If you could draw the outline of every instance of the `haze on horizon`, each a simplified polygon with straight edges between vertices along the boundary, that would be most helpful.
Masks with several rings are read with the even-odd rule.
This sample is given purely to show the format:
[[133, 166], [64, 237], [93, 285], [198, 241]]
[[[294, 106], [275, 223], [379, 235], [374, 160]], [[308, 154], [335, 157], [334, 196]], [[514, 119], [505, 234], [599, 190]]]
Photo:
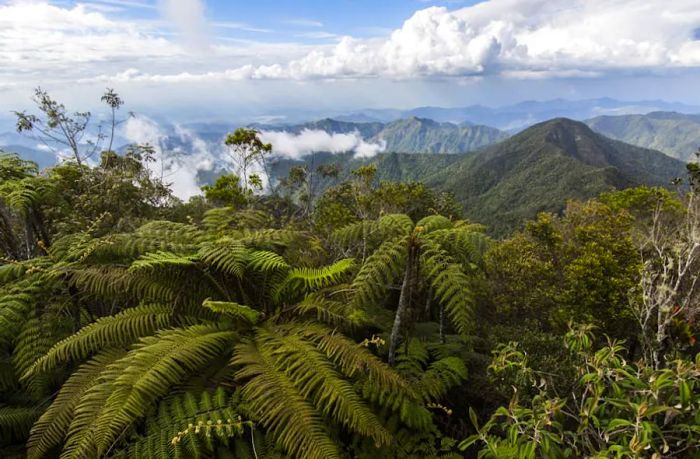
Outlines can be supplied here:
[[234, 2], [219, 0], [125, 0], [53, 1], [15, 0], [0, 2], [0, 103], [5, 111], [28, 108], [32, 88], [40, 85], [72, 107], [90, 109], [106, 86], [114, 88], [124, 96], [129, 110], [182, 120], [238, 118], [290, 111], [350, 110], [368, 108], [409, 108], [418, 106], [501, 105], [531, 99], [612, 97], [624, 100], [660, 99], [700, 105], [697, 83], [700, 72], [700, 10], [698, 0], [618, 0], [530, 0], [444, 1], [408, 0], [336, 2], [331, 9], [322, 0]]

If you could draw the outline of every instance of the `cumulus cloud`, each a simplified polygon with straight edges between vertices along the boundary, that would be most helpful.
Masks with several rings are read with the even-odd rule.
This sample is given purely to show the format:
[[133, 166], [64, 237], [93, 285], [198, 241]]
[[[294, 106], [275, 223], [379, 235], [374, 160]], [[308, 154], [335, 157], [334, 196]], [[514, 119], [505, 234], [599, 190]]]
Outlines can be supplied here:
[[286, 131], [262, 131], [260, 138], [267, 143], [271, 143], [275, 154], [293, 159], [300, 159], [314, 152], [329, 152], [335, 154], [353, 152], [357, 158], [369, 158], [384, 150], [387, 144], [383, 141], [376, 143], [366, 142], [357, 132], [351, 133], [330, 133], [320, 130], [314, 130], [304, 129], [298, 134], [291, 133]]
[[103, 63], [110, 61], [172, 57], [180, 54], [179, 49], [163, 38], [148, 34], [148, 28], [126, 22], [109, 20], [102, 12], [92, 11], [85, 5], [77, 5], [71, 8], [65, 8], [41, 2], [17, 2], [0, 6], [0, 72], [12, 72], [27, 74], [51, 69], [51, 74], [56, 75], [88, 63]]
[[664, 68], [700, 67], [700, 40], [696, 37], [700, 24], [700, 9], [696, 0], [615, 0], [491, 0], [453, 11], [440, 6], [419, 10], [386, 38], [361, 39], [345, 36], [333, 47], [315, 49], [300, 58], [284, 62], [273, 62], [262, 65], [244, 65], [225, 71], [198, 73], [182, 73], [174, 75], [144, 74], [133, 75], [134, 79], [185, 81], [217, 79], [325, 79], [378, 77], [396, 79], [431, 77], [465, 77], [497, 74], [507, 78], [528, 79], [559, 77], [595, 77], [618, 71], [634, 71]]

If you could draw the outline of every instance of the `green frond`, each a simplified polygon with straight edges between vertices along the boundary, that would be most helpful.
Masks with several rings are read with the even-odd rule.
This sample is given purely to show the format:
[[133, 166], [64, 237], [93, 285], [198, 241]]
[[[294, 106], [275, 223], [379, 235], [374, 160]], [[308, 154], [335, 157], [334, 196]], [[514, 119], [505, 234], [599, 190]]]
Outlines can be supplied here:
[[109, 365], [124, 355], [126, 351], [120, 350], [110, 350], [99, 353], [89, 361], [79, 367], [62, 386], [53, 402], [32, 427], [27, 444], [27, 459], [38, 459], [44, 456], [48, 451], [62, 443], [70, 425], [77, 405], [87, 390], [97, 383], [97, 378], [105, 369]]
[[33, 423], [40, 414], [40, 410], [36, 407], [27, 407], [5, 406], [0, 405], [0, 439], [14, 439], [16, 440], [25, 438], [30, 430]]
[[134, 342], [139, 338], [151, 334], [157, 330], [168, 327], [171, 323], [173, 310], [170, 306], [155, 304], [144, 304], [121, 312], [113, 316], [103, 317], [84, 327], [76, 333], [55, 344], [46, 354], [35, 362], [22, 377], [26, 377], [36, 372], [47, 371], [54, 368], [63, 363], [83, 360], [92, 354], [109, 347], [124, 347]]
[[112, 392], [114, 380], [122, 374], [124, 366], [120, 364], [121, 358], [107, 364], [97, 377], [95, 383], [89, 386], [75, 406], [72, 418], [65, 437], [65, 442], [60, 457], [62, 459], [79, 459], [99, 457], [95, 443], [96, 421], [104, 411], [105, 403]]
[[419, 378], [424, 371], [430, 359], [430, 353], [426, 345], [421, 340], [413, 338], [409, 340], [407, 346], [401, 346], [396, 359], [396, 369], [401, 375], [409, 379], [414, 379]]
[[37, 286], [31, 284], [21, 286], [13, 289], [8, 293], [0, 295], [0, 342], [10, 343], [19, 332], [17, 325], [23, 323], [34, 308], [39, 296], [40, 290]]
[[336, 326], [341, 326], [358, 327], [366, 323], [368, 319], [366, 315], [362, 309], [357, 309], [352, 301], [331, 300], [321, 293], [313, 293], [308, 295], [295, 307], [299, 315], [312, 314], [318, 321]]
[[240, 240], [229, 238], [224, 238], [203, 244], [199, 250], [198, 255], [201, 260], [205, 265], [210, 266], [217, 270], [234, 276], [239, 278], [243, 277], [244, 272], [249, 253], [247, 246]]
[[414, 398], [415, 394], [409, 384], [395, 371], [384, 362], [369, 351], [367, 347], [357, 343], [339, 333], [319, 324], [308, 323], [299, 328], [298, 333], [317, 343], [319, 347], [340, 369], [347, 377], [363, 377], [388, 391], [396, 394], [400, 397]]
[[377, 230], [378, 226], [376, 221], [362, 220], [350, 224], [336, 230], [335, 230], [330, 238], [342, 247], [348, 247], [351, 245], [363, 240]]
[[224, 207], [208, 210], [204, 216], [203, 223], [206, 229], [211, 232], [222, 233], [230, 232], [232, 230], [257, 229], [269, 227], [270, 219], [270, 215], [260, 210], [250, 209], [243, 209], [237, 210], [231, 207]]
[[466, 380], [467, 374], [467, 370], [463, 360], [457, 357], [447, 357], [431, 363], [420, 378], [418, 386], [420, 391], [427, 399], [438, 400], [445, 396], [450, 389], [458, 386]]
[[424, 242], [427, 246], [421, 257], [421, 266], [425, 276], [428, 280], [432, 290], [434, 298], [444, 307], [451, 321], [459, 333], [464, 335], [472, 327], [474, 302], [471, 284], [469, 278], [462, 269], [460, 264], [453, 262], [449, 255], [436, 244]]
[[[48, 351], [60, 337], [64, 336], [70, 330], [62, 324], [59, 318], [51, 317], [51, 320], [42, 320], [32, 317], [19, 326], [20, 332], [15, 340], [12, 361], [17, 375], [24, 375], [32, 365]], [[46, 376], [35, 374], [28, 378], [24, 378], [23, 382], [29, 393], [38, 396], [45, 391], [47, 384]]]
[[342, 278], [354, 265], [354, 259], [342, 259], [331, 265], [318, 268], [311, 268], [303, 267], [290, 269], [284, 281], [278, 285], [272, 296], [277, 300], [282, 296], [286, 298], [292, 298], [333, 285], [338, 283]]
[[46, 183], [32, 176], [23, 178], [24, 179], [0, 182], [0, 195], [7, 206], [23, 214], [27, 214], [32, 207], [36, 206], [45, 191]]
[[305, 233], [298, 231], [286, 229], [265, 229], [245, 230], [241, 231], [240, 239], [243, 243], [250, 247], [269, 250], [274, 247], [287, 246], [297, 241], [307, 238]]
[[410, 233], [415, 226], [412, 220], [408, 215], [402, 214], [388, 214], [381, 217], [377, 220], [379, 230], [381, 231], [383, 239], [384, 238], [404, 236]]
[[388, 288], [400, 275], [404, 267], [407, 251], [407, 242], [406, 238], [387, 240], [367, 258], [353, 281], [352, 286], [356, 293], [355, 301], [359, 306], [366, 307], [376, 306], [384, 297]]
[[438, 230], [451, 229], [455, 224], [449, 219], [441, 215], [431, 215], [426, 217], [425, 217], [416, 223], [415, 227], [422, 227], [426, 233], [429, 233]]
[[197, 258], [193, 256], [185, 256], [172, 253], [159, 251], [154, 253], [148, 253], [143, 255], [132, 263], [129, 268], [130, 273], [147, 270], [155, 270], [171, 268], [183, 268], [196, 266], [196, 262]]
[[465, 265], [473, 264], [478, 265], [483, 261], [484, 255], [491, 245], [492, 241], [489, 237], [482, 232], [474, 230], [468, 226], [458, 226], [454, 228], [437, 230], [425, 235], [431, 240], [436, 242], [455, 259]]
[[249, 410], [266, 430], [268, 434], [284, 448], [292, 456], [314, 459], [327, 459], [340, 458], [341, 454], [335, 443], [331, 438], [321, 415], [307, 399], [301, 394], [288, 375], [278, 369], [276, 356], [270, 354], [267, 348], [259, 349], [254, 343], [236, 345], [232, 364], [242, 368], [236, 373], [237, 380], [245, 381], [242, 390], [242, 396]]
[[205, 391], [199, 394], [188, 392], [165, 399], [159, 403], [157, 414], [148, 418], [145, 423], [146, 427], [145, 435], [130, 442], [122, 452], [117, 452], [114, 457], [139, 458], [184, 458], [211, 457], [218, 444], [230, 446], [233, 438], [239, 438], [244, 435], [247, 424], [239, 418], [238, 398], [227, 393], [221, 386], [212, 393]]
[[52, 263], [49, 257], [38, 257], [28, 260], [16, 261], [12, 261], [6, 264], [0, 266], [0, 285], [2, 285], [14, 282], [30, 274], [43, 271], [49, 268]]
[[274, 252], [259, 250], [249, 252], [247, 263], [247, 268], [257, 271], [265, 273], [289, 269], [289, 266], [283, 257]]
[[74, 287], [85, 294], [91, 294], [101, 298], [107, 298], [111, 299], [128, 297], [133, 290], [133, 279], [129, 274], [126, 267], [118, 266], [104, 266], [96, 265], [94, 266], [82, 266], [65, 270], [69, 281]]
[[104, 405], [101, 415], [96, 419], [95, 441], [99, 455], [108, 451], [124, 429], [146, 414], [148, 409], [167, 393], [172, 386], [179, 383], [191, 373], [206, 367], [211, 361], [226, 351], [236, 338], [236, 334], [213, 325], [195, 325], [187, 328], [162, 331], [153, 336], [145, 337], [117, 363], [122, 369], [121, 374], [114, 380], [112, 390]]
[[260, 351], [274, 358], [276, 367], [287, 376], [305, 398], [311, 401], [318, 411], [350, 430], [364, 436], [372, 437], [377, 445], [387, 445], [392, 438], [381, 423], [355, 391], [352, 385], [336, 370], [334, 362], [328, 358], [327, 354], [317, 347], [319, 343], [302, 339], [304, 326], [271, 331], [261, 330], [256, 339], [256, 344]]
[[232, 318], [243, 321], [247, 323], [254, 324], [258, 322], [261, 316], [261, 313], [247, 306], [233, 302], [205, 300], [203, 306], [217, 313], [223, 314]]

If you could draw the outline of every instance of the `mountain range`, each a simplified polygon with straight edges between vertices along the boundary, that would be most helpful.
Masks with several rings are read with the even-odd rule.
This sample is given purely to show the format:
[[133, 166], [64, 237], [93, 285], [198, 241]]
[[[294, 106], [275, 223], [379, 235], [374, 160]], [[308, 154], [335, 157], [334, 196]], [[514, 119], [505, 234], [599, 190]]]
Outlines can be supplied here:
[[535, 125], [499, 143], [470, 154], [428, 154], [382, 153], [371, 159], [354, 159], [351, 154], [341, 155], [320, 154], [301, 160], [281, 160], [274, 163], [273, 176], [282, 177], [293, 164], [318, 165], [324, 163], [337, 163], [346, 172], [365, 163], [377, 163], [379, 180], [421, 180], [436, 189], [451, 192], [463, 207], [468, 218], [488, 225], [493, 234], [502, 235], [519, 226], [523, 220], [543, 211], [560, 212], [568, 199], [588, 199], [606, 191], [640, 185], [669, 186], [674, 178], [683, 177], [686, 173], [685, 163], [654, 150], [642, 148], [608, 138], [595, 132], [583, 122], [560, 118]]
[[[446, 118], [457, 109], [434, 109], [425, 107], [409, 117], [390, 121], [356, 121], [325, 118], [317, 121], [287, 125], [250, 125], [264, 131], [285, 131], [293, 138], [308, 131], [355, 135], [364, 141], [384, 146], [383, 152], [371, 158], [356, 158], [352, 151], [335, 150], [335, 154], [320, 152], [289, 157], [279, 156], [273, 161], [271, 179], [275, 180], [285, 176], [291, 165], [304, 164], [339, 163], [347, 175], [354, 167], [371, 162], [377, 163], [381, 180], [421, 180], [436, 189], [451, 192], [463, 207], [468, 218], [487, 224], [494, 234], [504, 234], [541, 211], [560, 212], [568, 199], [587, 199], [607, 190], [643, 184], [667, 186], [675, 178], [685, 176], [685, 164], [700, 145], [700, 115], [656, 111], [645, 114], [591, 117], [584, 122], [559, 117], [535, 124], [516, 133], [466, 121], [459, 122], [439, 121], [418, 116], [422, 114]], [[158, 144], [175, 165], [188, 170], [190, 191], [226, 172], [225, 149], [222, 144], [225, 133], [233, 129], [224, 124], [205, 124], [186, 127], [174, 125], [159, 128]], [[53, 154], [37, 147], [36, 141], [9, 132], [0, 136], [0, 149], [17, 152], [43, 167], [56, 163]], [[571, 103], [570, 111], [582, 114], [590, 111], [591, 101]], [[533, 103], [542, 115], [547, 112], [548, 103]], [[520, 107], [531, 114], [533, 107], [524, 102]], [[563, 104], [551, 105], [561, 111]], [[597, 100], [598, 105], [605, 105], [606, 100]], [[330, 185], [319, 180], [320, 187]]]
[[643, 115], [639, 114], [618, 116], [601, 116], [585, 121], [595, 131], [612, 138], [636, 145], [661, 151], [673, 157], [686, 161], [695, 160], [694, 155], [700, 147], [700, 115], [686, 114], [674, 112], [654, 112]]
[[300, 135], [304, 130], [313, 131], [319, 130], [332, 134], [342, 134], [357, 133], [366, 141], [370, 143], [379, 143], [383, 145], [385, 151], [405, 153], [449, 153], [456, 154], [470, 152], [495, 143], [508, 137], [507, 133], [492, 127], [467, 123], [457, 124], [446, 122], [439, 122], [424, 118], [412, 117], [387, 123], [373, 122], [353, 122], [328, 119], [294, 125], [265, 125], [255, 124], [251, 126], [263, 131], [283, 131]]

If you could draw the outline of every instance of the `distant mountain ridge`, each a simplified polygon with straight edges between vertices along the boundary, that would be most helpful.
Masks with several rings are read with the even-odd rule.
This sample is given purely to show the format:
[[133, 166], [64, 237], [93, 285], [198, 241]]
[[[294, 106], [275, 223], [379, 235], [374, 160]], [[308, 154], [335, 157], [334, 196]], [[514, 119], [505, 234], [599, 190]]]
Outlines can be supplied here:
[[686, 114], [674, 112], [654, 112], [644, 115], [601, 116], [585, 121], [589, 126], [596, 131], [606, 136], [632, 144], [661, 151], [675, 158], [685, 161], [695, 160], [694, 154], [700, 147], [700, 115]]
[[[468, 219], [487, 225], [494, 235], [503, 235], [520, 226], [525, 219], [532, 218], [541, 211], [560, 212], [569, 199], [586, 200], [606, 191], [641, 185], [658, 186], [670, 186], [672, 179], [686, 176], [685, 163], [657, 151], [638, 147], [608, 138], [593, 131], [585, 123], [563, 118], [559, 118], [535, 125], [503, 141], [468, 155], [383, 153], [371, 159], [356, 159], [350, 154], [341, 155], [319, 154], [301, 161], [280, 159], [273, 167], [276, 177], [283, 177], [292, 165], [304, 164], [314, 167], [328, 162], [341, 165], [346, 177], [351, 169], [370, 163], [378, 165], [378, 180], [402, 181], [411, 180], [424, 182], [435, 189], [452, 193], [462, 206]], [[320, 186], [330, 186], [329, 181]]]
[[445, 170], [426, 178], [425, 182], [436, 188], [453, 192], [460, 203], [464, 205], [468, 217], [491, 226], [495, 233], [502, 234], [541, 211], [560, 211], [568, 199], [587, 199], [607, 190], [640, 185], [669, 186], [673, 178], [686, 176], [685, 164], [658, 151], [638, 147], [608, 138], [593, 131], [586, 124], [568, 119], [560, 118], [535, 125], [508, 139], [462, 159]]
[[596, 98], [579, 100], [557, 99], [542, 101], [527, 101], [496, 107], [477, 105], [450, 108], [429, 106], [412, 108], [407, 110], [383, 109], [368, 109], [335, 115], [333, 118], [348, 121], [363, 121], [390, 122], [398, 119], [414, 117], [427, 118], [439, 122], [448, 122], [459, 124], [466, 122], [473, 124], [492, 126], [501, 130], [516, 131], [530, 126], [536, 123], [559, 117], [564, 117], [577, 120], [584, 120], [603, 115], [643, 114], [656, 111], [674, 111], [686, 113], [700, 113], [700, 107], [684, 104], [657, 100], [637, 101], [623, 101], [610, 98]]
[[356, 132], [365, 140], [369, 142], [384, 142], [386, 152], [417, 153], [457, 154], [471, 152], [500, 141], [508, 137], [507, 133], [491, 127], [466, 123], [460, 125], [415, 117], [393, 121], [389, 123], [340, 121], [330, 118], [301, 124], [276, 126], [257, 124], [250, 125], [262, 131], [283, 131], [299, 134], [305, 130], [320, 130], [330, 133], [340, 133], [344, 134]]

